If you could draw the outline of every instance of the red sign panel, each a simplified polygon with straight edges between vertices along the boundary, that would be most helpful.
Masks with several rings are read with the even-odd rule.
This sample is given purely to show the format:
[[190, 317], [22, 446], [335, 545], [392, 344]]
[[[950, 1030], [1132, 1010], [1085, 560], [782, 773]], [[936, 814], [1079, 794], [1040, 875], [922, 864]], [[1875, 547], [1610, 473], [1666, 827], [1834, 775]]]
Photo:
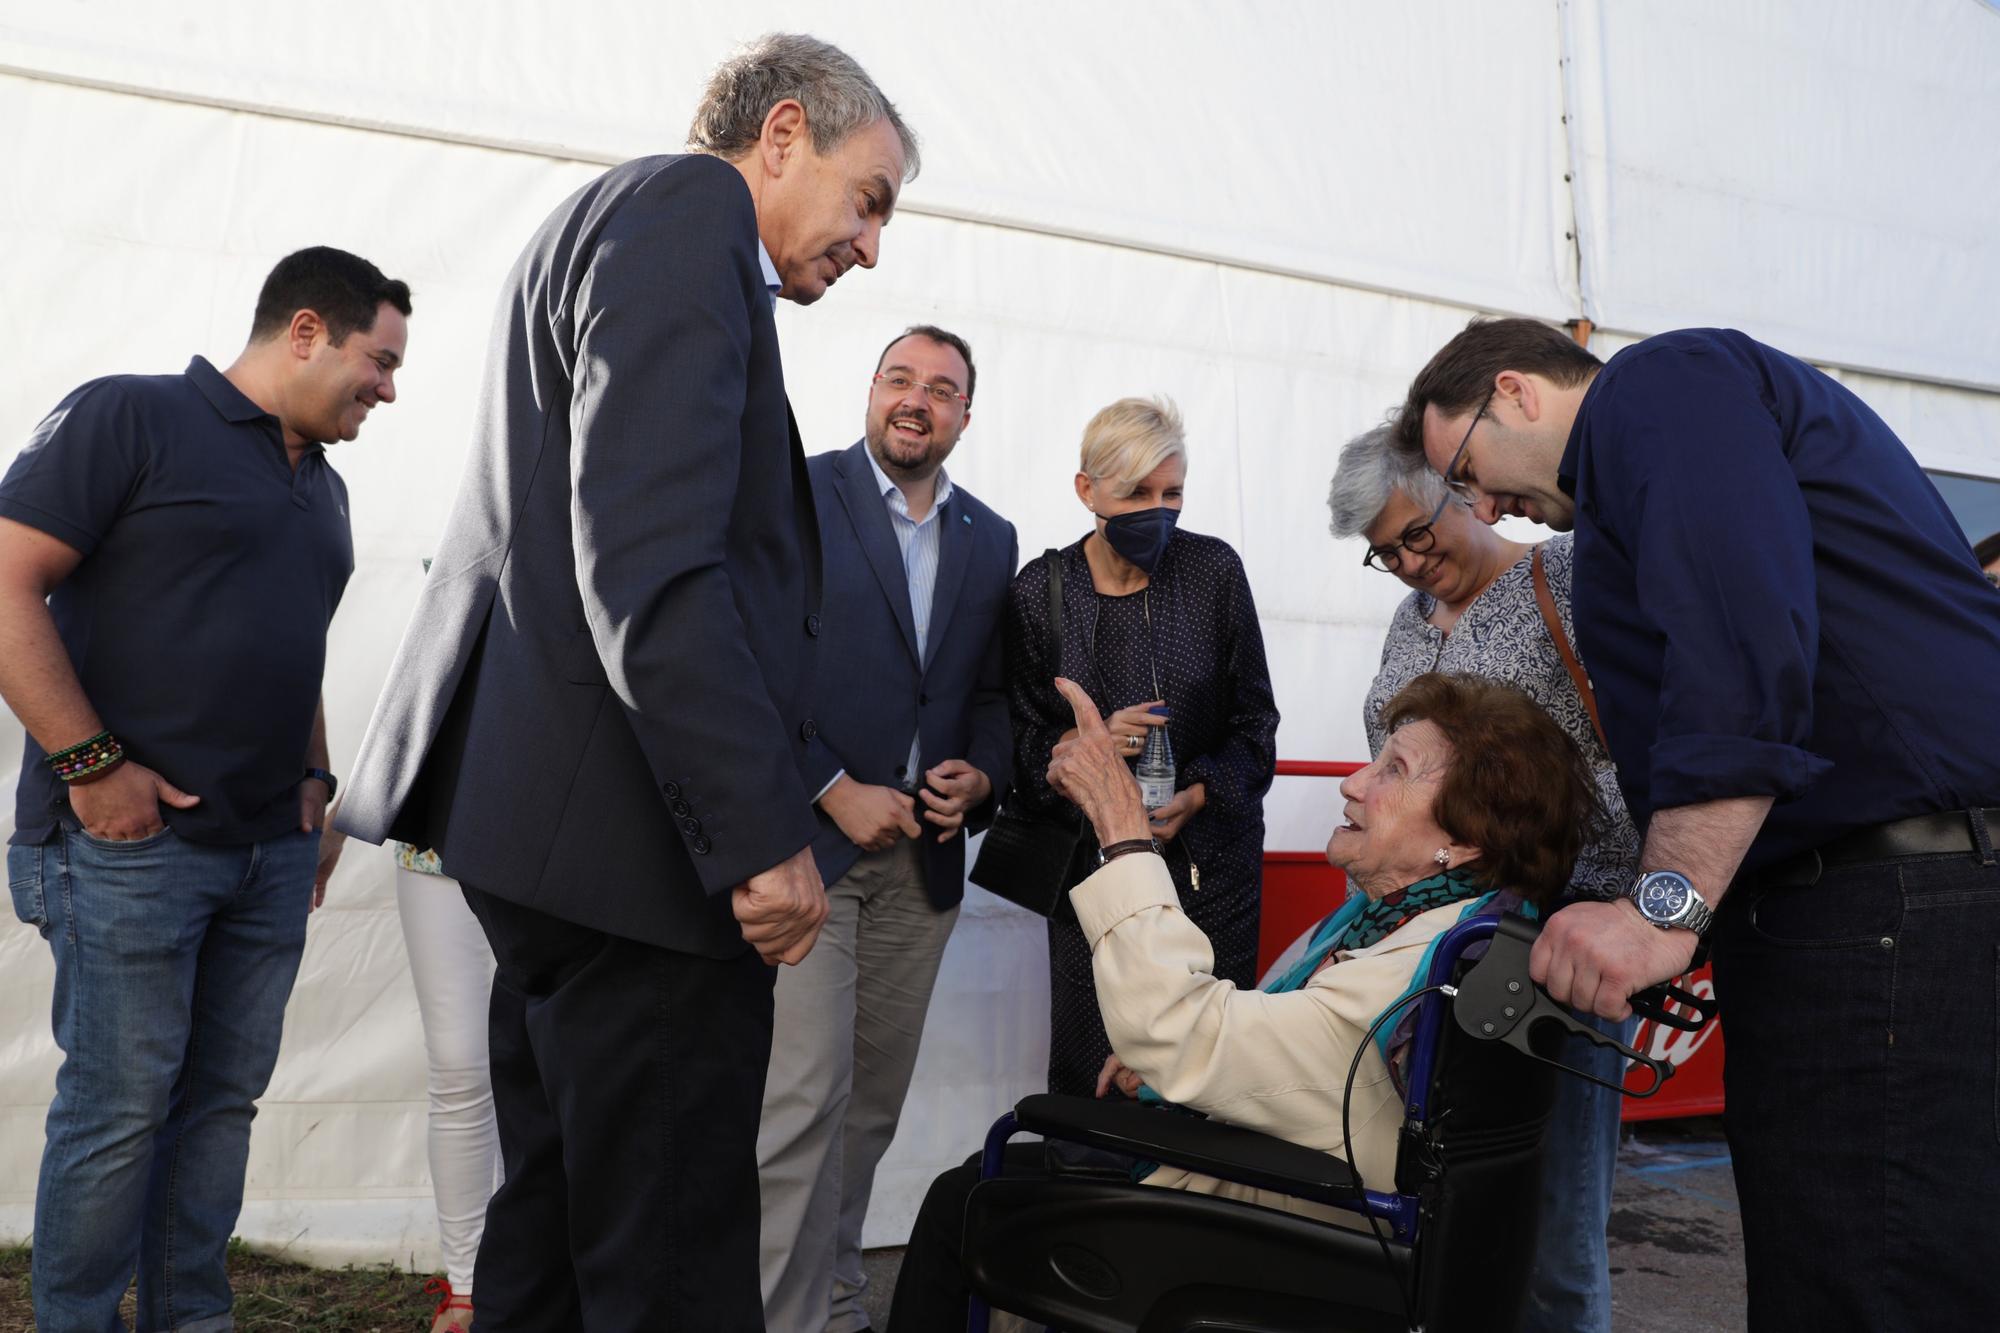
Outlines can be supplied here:
[[[1622, 1119], [1631, 1121], [1717, 1115], [1723, 1111], [1723, 1042], [1720, 1020], [1710, 1022], [1697, 1032], [1687, 1032], [1642, 1018], [1632, 1045], [1652, 1058], [1663, 1059], [1675, 1066], [1675, 1073], [1652, 1098], [1625, 1098]], [[1676, 980], [1675, 985], [1705, 1001], [1713, 1000], [1714, 988], [1710, 967], [1705, 966]], [[1652, 1078], [1649, 1072], [1636, 1071], [1627, 1078], [1627, 1086], [1642, 1087]]]

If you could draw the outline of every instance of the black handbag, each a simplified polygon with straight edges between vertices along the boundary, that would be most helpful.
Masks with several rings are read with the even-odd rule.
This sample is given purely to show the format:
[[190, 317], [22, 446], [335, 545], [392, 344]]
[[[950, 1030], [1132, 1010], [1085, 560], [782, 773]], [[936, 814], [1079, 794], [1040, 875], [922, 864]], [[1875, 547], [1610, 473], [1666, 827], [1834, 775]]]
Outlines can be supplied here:
[[[1056, 813], [1021, 809], [1016, 793], [1008, 793], [987, 831], [969, 876], [971, 882], [1038, 915], [1060, 919], [1075, 919], [1067, 891], [1095, 868], [1097, 838], [1072, 805]], [[1042, 556], [1049, 575], [1052, 661], [1060, 672], [1062, 657], [1063, 588], [1060, 552], [1051, 548]]]

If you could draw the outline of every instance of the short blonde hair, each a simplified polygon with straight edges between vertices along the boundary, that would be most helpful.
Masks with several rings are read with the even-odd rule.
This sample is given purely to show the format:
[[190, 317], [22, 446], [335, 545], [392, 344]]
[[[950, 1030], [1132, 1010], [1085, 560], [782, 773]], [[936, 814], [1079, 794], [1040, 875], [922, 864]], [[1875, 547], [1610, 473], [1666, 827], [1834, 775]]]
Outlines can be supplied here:
[[1170, 398], [1122, 398], [1099, 411], [1086, 426], [1082, 440], [1080, 470], [1097, 485], [1109, 486], [1115, 499], [1129, 496], [1143, 480], [1174, 456], [1186, 456], [1183, 419]]

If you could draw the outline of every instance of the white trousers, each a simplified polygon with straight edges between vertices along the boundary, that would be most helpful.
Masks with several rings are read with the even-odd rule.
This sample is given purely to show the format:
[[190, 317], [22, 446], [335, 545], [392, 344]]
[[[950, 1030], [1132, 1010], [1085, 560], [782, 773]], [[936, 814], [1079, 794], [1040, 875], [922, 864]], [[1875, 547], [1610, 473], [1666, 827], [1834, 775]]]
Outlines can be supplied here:
[[444, 1268], [455, 1293], [469, 1293], [488, 1201], [502, 1179], [501, 1159], [489, 1070], [488, 1011], [495, 961], [483, 931], [454, 880], [397, 867], [397, 901], [425, 1036], [429, 1106], [427, 1141]]

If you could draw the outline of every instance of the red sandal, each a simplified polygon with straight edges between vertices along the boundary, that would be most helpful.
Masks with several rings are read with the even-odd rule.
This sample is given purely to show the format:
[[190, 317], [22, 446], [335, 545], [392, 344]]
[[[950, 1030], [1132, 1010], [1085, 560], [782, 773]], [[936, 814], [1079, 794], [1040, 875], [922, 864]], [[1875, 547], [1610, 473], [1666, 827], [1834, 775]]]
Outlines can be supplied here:
[[434, 1313], [431, 1333], [471, 1333], [473, 1310], [470, 1294], [455, 1293], [447, 1278], [433, 1278], [426, 1282], [423, 1290], [426, 1295], [443, 1293]]

